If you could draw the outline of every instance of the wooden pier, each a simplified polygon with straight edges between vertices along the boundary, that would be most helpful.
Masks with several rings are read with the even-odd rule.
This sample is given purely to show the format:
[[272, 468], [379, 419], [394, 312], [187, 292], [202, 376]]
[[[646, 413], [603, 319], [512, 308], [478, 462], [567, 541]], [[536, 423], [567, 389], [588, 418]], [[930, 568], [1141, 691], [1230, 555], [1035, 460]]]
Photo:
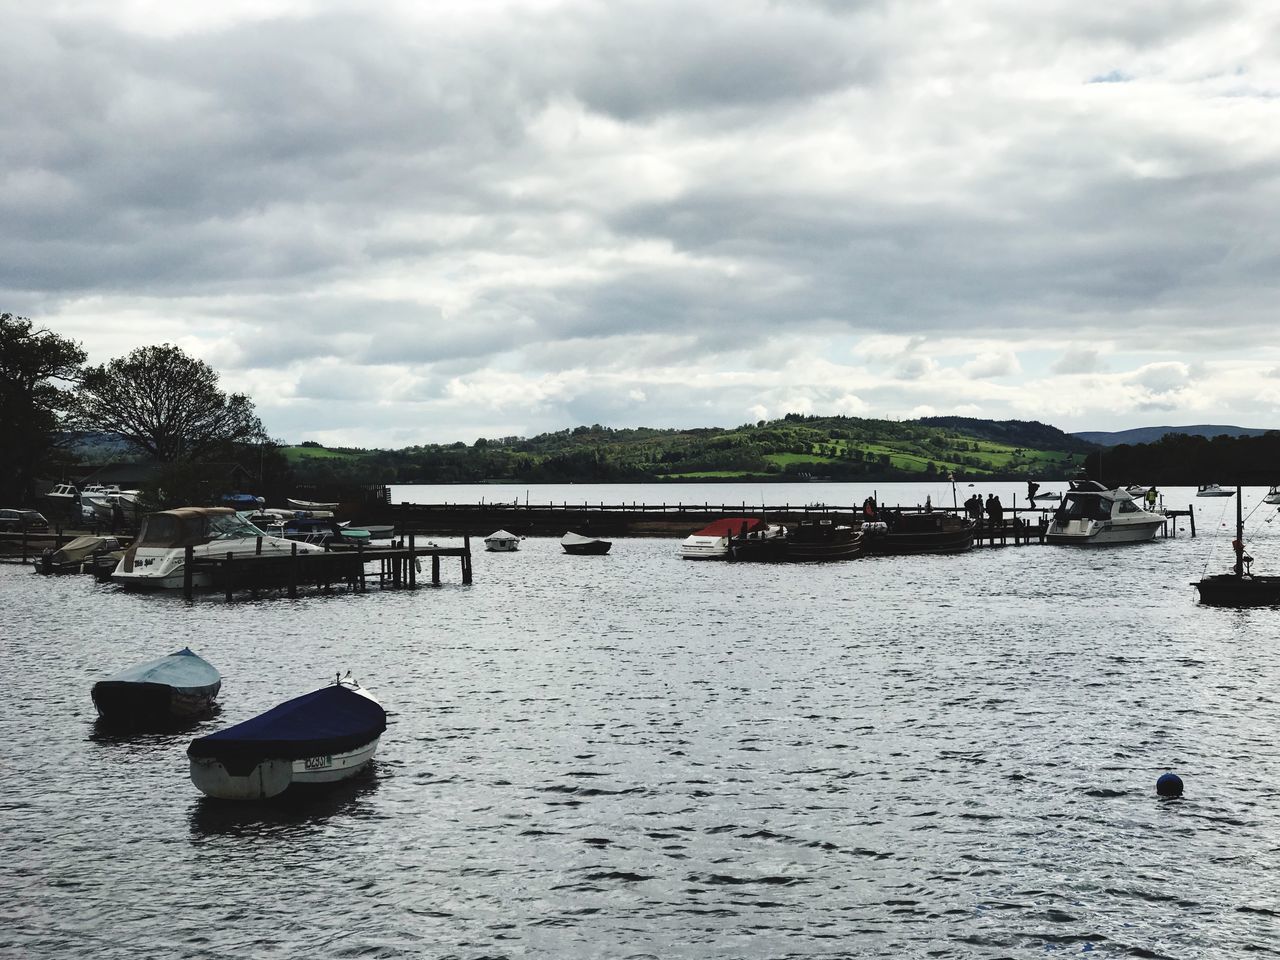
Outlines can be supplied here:
[[431, 586], [441, 586], [441, 557], [456, 557], [460, 559], [461, 581], [464, 585], [472, 584], [472, 562], [469, 536], [461, 547], [417, 546], [415, 535], [410, 534], [406, 541], [387, 547], [326, 548], [323, 553], [298, 552], [296, 542], [290, 555], [284, 556], [260, 553], [250, 554], [228, 554], [224, 557], [194, 557], [193, 547], [186, 547], [183, 593], [190, 600], [194, 593], [194, 580], [197, 575], [207, 574], [212, 586], [230, 601], [237, 592], [247, 591], [255, 597], [263, 590], [284, 590], [290, 598], [297, 597], [299, 588], [308, 586], [328, 592], [336, 586], [344, 586], [355, 592], [366, 592], [370, 583], [393, 589], [417, 589], [420, 560], [429, 556], [431, 563]]
[[[828, 519], [840, 524], [857, 525], [865, 519], [861, 507], [842, 507], [823, 504], [792, 505], [710, 504], [574, 503], [566, 502], [555, 504], [486, 503], [482, 504], [401, 504], [388, 507], [380, 519], [395, 524], [397, 530], [436, 535], [486, 532], [501, 528], [526, 536], [560, 536], [570, 530], [592, 536], [684, 536], [722, 517], [762, 516], [782, 525]], [[984, 517], [975, 534], [976, 544], [1019, 546], [1043, 542], [1055, 507], [1042, 506], [1022, 507], [1004, 507], [1005, 522], [996, 526]], [[1187, 510], [1165, 509], [1164, 536], [1175, 536], [1178, 518], [1190, 518], [1191, 536], [1195, 536], [1195, 514], [1190, 505]], [[906, 513], [924, 512], [923, 505], [880, 505], [880, 513], [897, 510]], [[933, 506], [933, 512], [964, 515], [963, 508]]]

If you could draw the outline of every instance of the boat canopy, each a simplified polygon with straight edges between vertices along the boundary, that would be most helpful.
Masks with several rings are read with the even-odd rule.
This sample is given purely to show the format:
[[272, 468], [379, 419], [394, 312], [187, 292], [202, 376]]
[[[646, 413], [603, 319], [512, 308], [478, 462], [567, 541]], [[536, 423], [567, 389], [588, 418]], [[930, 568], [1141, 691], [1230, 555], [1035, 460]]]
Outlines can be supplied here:
[[703, 528], [694, 532], [691, 536], [706, 537], [733, 537], [745, 532], [752, 532], [768, 526], [767, 521], [757, 517], [747, 518], [723, 518], [715, 521]]
[[135, 544], [140, 547], [178, 548], [198, 545], [214, 540], [262, 536], [262, 531], [229, 508], [184, 507], [148, 515], [144, 520]]
[[70, 563], [83, 561], [99, 550], [115, 550], [119, 548], [119, 542], [113, 537], [107, 537], [87, 535], [73, 539], [54, 552], [50, 558], [53, 563]]
[[184, 648], [174, 654], [127, 668], [109, 677], [105, 683], [163, 684], [185, 693], [201, 693], [211, 687], [220, 687], [221, 677], [216, 668], [188, 648]]
[[386, 728], [386, 711], [375, 700], [344, 685], [335, 684], [283, 703], [254, 718], [193, 741], [188, 748], [189, 757], [212, 757], [224, 762], [254, 765], [266, 759], [298, 759], [353, 750], [376, 739]]
[[517, 541], [521, 538], [514, 534], [504, 530], [499, 530], [484, 538], [486, 542], [491, 540], [500, 541]]
[[570, 531], [564, 534], [560, 541], [562, 545], [579, 545], [603, 542], [599, 538], [589, 537]]

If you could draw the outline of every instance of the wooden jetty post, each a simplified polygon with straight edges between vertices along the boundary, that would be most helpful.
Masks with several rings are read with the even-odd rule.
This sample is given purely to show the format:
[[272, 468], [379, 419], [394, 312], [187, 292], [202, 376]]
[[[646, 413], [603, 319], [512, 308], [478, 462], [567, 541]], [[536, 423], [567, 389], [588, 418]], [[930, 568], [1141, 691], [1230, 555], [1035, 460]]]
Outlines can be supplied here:
[[184, 553], [184, 563], [183, 586], [184, 598], [190, 601], [193, 597], [193, 584], [194, 550], [192, 545], [186, 545]]
[[472, 583], [472, 557], [470, 539], [469, 535], [464, 535], [464, 554], [462, 559], [463, 569], [463, 585], [469, 585]]
[[291, 543], [291, 556], [289, 566], [289, 570], [287, 590], [289, 598], [297, 598], [298, 570], [298, 556], [297, 541]]
[[[408, 537], [409, 551], [407, 573], [408, 571], [409, 589], [416, 589], [416, 569], [417, 565], [416, 552], [416, 535], [411, 532]], [[436, 556], [432, 560], [439, 560]]]

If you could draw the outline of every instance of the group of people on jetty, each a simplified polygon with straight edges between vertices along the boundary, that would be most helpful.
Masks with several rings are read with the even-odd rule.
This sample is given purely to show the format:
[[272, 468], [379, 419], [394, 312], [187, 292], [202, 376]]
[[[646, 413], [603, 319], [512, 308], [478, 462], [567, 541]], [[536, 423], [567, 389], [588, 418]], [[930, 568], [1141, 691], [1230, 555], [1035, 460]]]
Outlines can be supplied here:
[[964, 502], [965, 516], [980, 523], [985, 515], [990, 524], [995, 527], [1000, 527], [1004, 525], [1004, 507], [998, 495], [994, 494], [988, 494], [985, 504], [980, 494], [975, 493]]

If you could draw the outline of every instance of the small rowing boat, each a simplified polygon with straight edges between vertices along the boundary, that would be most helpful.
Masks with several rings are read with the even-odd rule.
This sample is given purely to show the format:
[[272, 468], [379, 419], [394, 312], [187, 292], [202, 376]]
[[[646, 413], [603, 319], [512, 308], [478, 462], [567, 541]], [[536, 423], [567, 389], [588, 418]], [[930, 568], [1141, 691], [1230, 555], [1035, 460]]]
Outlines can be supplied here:
[[191, 781], [204, 793], [214, 798], [253, 800], [274, 797], [294, 785], [329, 784], [354, 777], [370, 764], [386, 725], [386, 710], [348, 674], [334, 683], [281, 704], [249, 720], [193, 741], [188, 748]]
[[588, 537], [569, 531], [562, 537], [560, 543], [566, 553], [576, 555], [603, 555], [608, 553], [612, 546], [612, 542], [596, 538]]
[[136, 724], [190, 719], [206, 715], [211, 710], [221, 684], [221, 676], [213, 666], [188, 648], [184, 648], [174, 654], [128, 668], [94, 684], [90, 694], [103, 721]]

